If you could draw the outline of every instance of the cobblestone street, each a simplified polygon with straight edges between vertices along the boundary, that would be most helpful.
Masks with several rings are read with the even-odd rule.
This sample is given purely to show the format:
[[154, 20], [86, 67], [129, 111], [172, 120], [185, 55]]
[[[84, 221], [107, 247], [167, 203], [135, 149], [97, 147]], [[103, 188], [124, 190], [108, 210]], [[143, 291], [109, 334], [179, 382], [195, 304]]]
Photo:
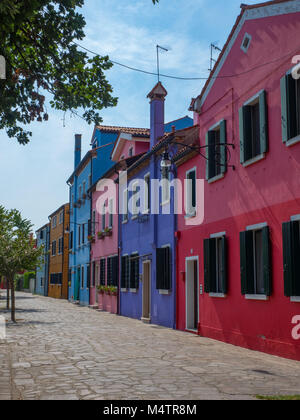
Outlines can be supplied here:
[[[300, 394], [300, 363], [242, 349], [193, 335], [167, 329], [73, 305], [67, 302], [38, 297], [29, 294], [17, 293], [17, 326], [7, 322], [7, 341], [0, 341], [0, 399], [26, 400], [31, 399], [53, 400], [62, 399], [101, 399], [214, 399], [253, 399], [255, 395]], [[8, 320], [10, 315], [4, 311], [5, 302], [3, 298], [0, 302], [0, 315], [5, 315]]]

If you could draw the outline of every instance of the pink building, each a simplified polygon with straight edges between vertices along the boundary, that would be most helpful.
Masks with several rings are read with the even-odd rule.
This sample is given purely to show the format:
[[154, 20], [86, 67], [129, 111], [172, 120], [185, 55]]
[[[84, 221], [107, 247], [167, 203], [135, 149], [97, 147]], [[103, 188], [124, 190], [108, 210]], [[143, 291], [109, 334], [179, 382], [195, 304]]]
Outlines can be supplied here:
[[[192, 103], [195, 124], [199, 126], [199, 143], [208, 160], [185, 150], [177, 164], [180, 179], [204, 179], [204, 223], [193, 226], [187, 226], [187, 217], [191, 223], [197, 212], [178, 218], [177, 281], [177, 328], [240, 346], [289, 358], [300, 360], [299, 320], [300, 310], [300, 129], [300, 79], [296, 80], [291, 74], [295, 61], [294, 57], [300, 53], [299, 41], [300, 27], [300, 1], [279, 0], [252, 6], [242, 5], [241, 13], [202, 92]], [[201, 205], [193, 187], [189, 198], [191, 206]]]

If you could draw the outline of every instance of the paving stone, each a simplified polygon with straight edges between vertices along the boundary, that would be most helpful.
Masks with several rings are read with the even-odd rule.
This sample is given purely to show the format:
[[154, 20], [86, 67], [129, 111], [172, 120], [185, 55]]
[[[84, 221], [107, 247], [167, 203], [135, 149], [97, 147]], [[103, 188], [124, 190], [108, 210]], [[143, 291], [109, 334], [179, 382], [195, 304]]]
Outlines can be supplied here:
[[[25, 320], [16, 326], [9, 322], [7, 326], [7, 340], [0, 345], [0, 400], [64, 400], [104, 400], [148, 399], [185, 400], [226, 400], [255, 399], [255, 395], [300, 394], [300, 363], [250, 351], [198, 336], [162, 328], [153, 328], [138, 321], [72, 305], [65, 301], [41, 297], [28, 298], [28, 294], [17, 293], [18, 318]], [[0, 314], [5, 305], [0, 299]]]

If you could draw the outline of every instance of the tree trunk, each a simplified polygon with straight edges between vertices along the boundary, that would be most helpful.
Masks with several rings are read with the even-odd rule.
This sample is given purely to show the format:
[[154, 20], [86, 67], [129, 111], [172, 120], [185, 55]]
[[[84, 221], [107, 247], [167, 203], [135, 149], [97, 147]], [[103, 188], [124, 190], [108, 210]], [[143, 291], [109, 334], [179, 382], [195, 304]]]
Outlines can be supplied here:
[[10, 294], [9, 292], [10, 286], [8, 278], [6, 278], [7, 292], [7, 310], [11, 309], [10, 308]]
[[14, 280], [14, 276], [10, 279], [11, 291], [11, 321], [15, 323], [16, 323], [15, 312], [15, 295]]

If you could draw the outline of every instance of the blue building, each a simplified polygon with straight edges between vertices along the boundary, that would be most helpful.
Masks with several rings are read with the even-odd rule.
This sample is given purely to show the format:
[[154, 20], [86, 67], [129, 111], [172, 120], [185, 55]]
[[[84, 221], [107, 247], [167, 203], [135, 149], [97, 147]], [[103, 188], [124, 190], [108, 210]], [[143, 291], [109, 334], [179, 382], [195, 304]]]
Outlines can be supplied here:
[[[180, 138], [184, 138], [186, 129], [193, 126], [193, 120], [188, 116], [165, 125], [164, 120], [164, 104], [167, 93], [162, 84], [158, 83], [148, 96], [150, 100], [151, 112], [150, 144], [149, 151], [130, 167], [127, 172], [128, 180], [124, 185], [120, 179], [121, 196], [128, 210], [119, 217], [119, 245], [121, 252], [121, 274], [120, 315], [127, 316], [171, 328], [175, 328], [176, 295], [176, 241], [175, 237], [177, 217], [174, 213], [174, 195], [172, 190], [163, 187], [163, 182], [156, 191], [152, 186], [155, 179], [161, 182], [166, 175], [161, 169], [162, 156], [170, 141], [176, 134]], [[171, 181], [177, 176], [174, 172], [167, 175], [167, 179]], [[148, 188], [146, 189], [139, 185], [141, 179]], [[139, 190], [140, 194], [135, 197]]]
[[49, 260], [50, 238], [50, 227], [49, 223], [48, 223], [36, 231], [37, 243], [37, 247], [44, 246], [44, 252], [42, 258], [41, 264], [36, 270], [36, 276], [35, 293], [39, 295], [46, 296], [48, 295], [48, 288], [49, 266]]

